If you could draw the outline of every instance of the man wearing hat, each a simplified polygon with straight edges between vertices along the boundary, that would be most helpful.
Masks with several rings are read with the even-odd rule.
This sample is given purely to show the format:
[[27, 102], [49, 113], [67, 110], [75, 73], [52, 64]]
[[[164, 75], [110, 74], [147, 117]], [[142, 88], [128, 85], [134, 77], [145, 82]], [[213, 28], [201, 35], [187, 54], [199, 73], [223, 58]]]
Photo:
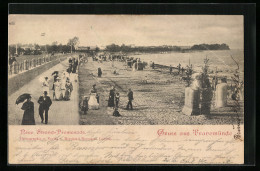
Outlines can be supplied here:
[[49, 96], [46, 95], [48, 94], [47, 91], [44, 91], [44, 95], [39, 97], [38, 103], [40, 104], [39, 107], [39, 114], [41, 118], [41, 123], [43, 123], [44, 119], [43, 114], [45, 111], [45, 124], [48, 124], [48, 112], [49, 108], [52, 104], [52, 102]]

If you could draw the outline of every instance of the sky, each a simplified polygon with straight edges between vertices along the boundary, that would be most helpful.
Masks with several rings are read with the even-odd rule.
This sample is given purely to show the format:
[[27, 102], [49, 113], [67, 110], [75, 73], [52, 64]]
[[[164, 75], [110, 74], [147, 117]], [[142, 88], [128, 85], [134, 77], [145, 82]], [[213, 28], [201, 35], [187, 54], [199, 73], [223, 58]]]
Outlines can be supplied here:
[[[218, 43], [227, 43], [231, 49], [243, 49], [244, 44], [243, 23], [243, 15], [9, 15], [8, 20], [8, 44], [23, 43], [21, 44], [36, 43], [41, 45], [48, 44], [57, 41], [58, 43], [67, 44], [68, 40], [75, 36], [79, 37], [79, 46], [105, 46], [114, 43], [120, 45], [124, 44], [127, 45], [133, 44], [136, 46], [150, 46], [165, 45], [188, 46], [205, 43], [209, 44]], [[41, 33], [45, 33], [45, 36], [41, 36]], [[9, 23], [14, 23], [14, 25]]]

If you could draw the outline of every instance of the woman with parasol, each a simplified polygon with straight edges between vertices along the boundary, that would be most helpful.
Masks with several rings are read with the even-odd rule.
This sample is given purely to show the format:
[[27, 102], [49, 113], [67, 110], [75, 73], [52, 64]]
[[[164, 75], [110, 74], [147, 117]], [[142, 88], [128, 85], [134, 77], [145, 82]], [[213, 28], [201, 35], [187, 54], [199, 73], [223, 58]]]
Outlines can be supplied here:
[[16, 101], [16, 104], [22, 103], [26, 98], [26, 102], [22, 105], [21, 109], [24, 110], [24, 114], [23, 116], [22, 123], [20, 124], [25, 125], [35, 125], [34, 112], [34, 104], [31, 100], [31, 95], [29, 94], [24, 94], [20, 96], [19, 96]]

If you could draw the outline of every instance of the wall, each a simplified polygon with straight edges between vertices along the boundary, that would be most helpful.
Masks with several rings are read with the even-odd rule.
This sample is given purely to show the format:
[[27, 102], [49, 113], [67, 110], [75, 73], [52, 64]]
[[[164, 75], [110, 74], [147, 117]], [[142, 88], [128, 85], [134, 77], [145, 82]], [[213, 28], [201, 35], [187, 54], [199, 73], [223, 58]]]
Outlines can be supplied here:
[[[10, 95], [29, 82], [45, 71], [58, 64], [59, 62], [58, 58], [57, 60], [53, 61], [50, 62], [32, 69], [25, 72], [19, 74], [9, 79], [8, 80], [8, 95]], [[66, 57], [61, 58], [61, 62], [62, 61], [66, 59]]]

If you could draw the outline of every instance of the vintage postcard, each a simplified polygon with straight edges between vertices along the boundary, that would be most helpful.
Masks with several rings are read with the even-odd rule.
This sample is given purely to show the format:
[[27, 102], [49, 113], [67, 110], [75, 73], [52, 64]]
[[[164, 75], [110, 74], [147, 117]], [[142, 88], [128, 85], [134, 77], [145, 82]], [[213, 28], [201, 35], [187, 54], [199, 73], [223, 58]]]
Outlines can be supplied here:
[[46, 15], [10, 14], [8, 18], [8, 164], [15, 164], [244, 164], [244, 15]]

